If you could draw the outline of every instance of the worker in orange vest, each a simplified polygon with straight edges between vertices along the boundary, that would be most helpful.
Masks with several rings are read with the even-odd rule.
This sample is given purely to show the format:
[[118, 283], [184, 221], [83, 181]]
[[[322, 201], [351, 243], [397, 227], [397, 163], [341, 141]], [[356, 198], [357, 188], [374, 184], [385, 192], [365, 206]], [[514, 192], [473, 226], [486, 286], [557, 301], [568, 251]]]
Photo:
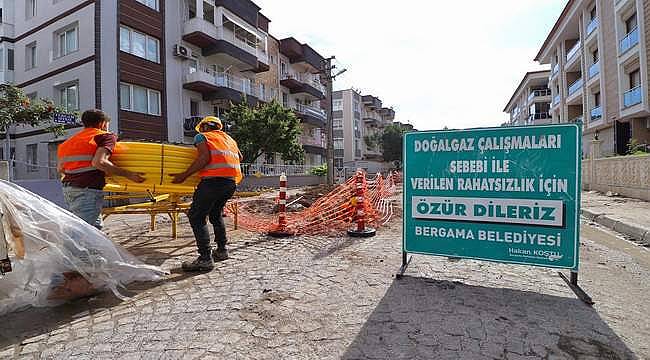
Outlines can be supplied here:
[[[242, 157], [241, 153], [235, 140], [222, 131], [223, 126], [219, 118], [212, 116], [207, 116], [195, 127], [198, 133], [195, 137], [194, 143], [198, 151], [197, 158], [184, 173], [173, 174], [173, 183], [181, 183], [194, 173], [199, 172], [201, 180], [193, 196], [193, 201], [188, 213], [188, 217], [196, 240], [199, 256], [194, 262], [183, 262], [182, 267], [183, 271], [211, 271], [214, 267], [214, 261], [222, 261], [228, 259], [226, 230], [222, 217], [223, 210], [227, 202], [234, 194], [237, 185], [242, 179], [240, 164]], [[211, 249], [209, 232], [207, 227], [206, 216], [213, 226], [217, 249]]]
[[125, 177], [139, 184], [146, 180], [139, 174], [115, 166], [109, 159], [115, 146], [117, 139], [115, 135], [107, 131], [110, 120], [109, 116], [101, 110], [86, 110], [82, 115], [81, 120], [85, 128], [58, 146], [58, 172], [63, 175], [62, 181], [64, 197], [70, 211], [86, 222], [100, 229], [102, 228], [101, 212], [103, 205], [103, 189], [105, 185], [105, 175], [108, 174]]

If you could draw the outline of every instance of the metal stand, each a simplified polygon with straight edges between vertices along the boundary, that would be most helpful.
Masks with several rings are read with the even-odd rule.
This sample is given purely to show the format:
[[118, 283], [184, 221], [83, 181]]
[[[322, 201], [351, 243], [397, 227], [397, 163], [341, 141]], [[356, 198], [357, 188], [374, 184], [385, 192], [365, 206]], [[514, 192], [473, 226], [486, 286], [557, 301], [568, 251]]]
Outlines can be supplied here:
[[402, 278], [404, 274], [412, 259], [412, 256], [408, 257], [407, 252], [403, 251], [402, 254], [402, 265], [399, 270], [400, 271], [396, 274], [396, 278], [398, 279]]
[[364, 229], [360, 230], [357, 228], [349, 229], [347, 230], [347, 234], [351, 237], [363, 238], [372, 237], [376, 235], [376, 231], [374, 228], [366, 227]]
[[571, 271], [570, 279], [567, 278], [562, 272], [558, 272], [559, 275], [567, 284], [580, 300], [586, 304], [591, 306], [596, 303], [592, 299], [584, 290], [579, 287], [578, 282], [578, 272], [574, 271]]

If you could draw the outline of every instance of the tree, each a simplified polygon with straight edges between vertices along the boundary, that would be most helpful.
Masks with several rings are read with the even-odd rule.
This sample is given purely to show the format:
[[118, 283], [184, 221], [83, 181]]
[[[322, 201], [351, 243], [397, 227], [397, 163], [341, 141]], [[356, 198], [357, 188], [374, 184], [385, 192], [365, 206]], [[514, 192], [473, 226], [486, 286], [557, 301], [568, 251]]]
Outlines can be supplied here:
[[232, 136], [238, 143], [245, 162], [253, 163], [262, 155], [266, 153], [280, 153], [284, 161], [293, 162], [301, 162], [304, 158], [304, 151], [299, 139], [302, 132], [300, 121], [296, 116], [293, 111], [284, 107], [275, 100], [269, 103], [265, 103], [254, 108], [247, 106], [245, 101], [232, 106], [230, 110], [225, 117], [231, 126], [230, 132]]
[[21, 89], [12, 85], [2, 84], [0, 87], [0, 129], [8, 129], [9, 126], [16, 125], [24, 125], [33, 126], [48, 125], [46, 129], [57, 135], [63, 135], [63, 126], [52, 123], [54, 113], [66, 113], [66, 111], [55, 106], [52, 101], [43, 99], [32, 101], [27, 97]]
[[403, 136], [405, 129], [399, 125], [393, 124], [385, 127], [382, 135], [382, 143], [383, 155], [384, 161], [389, 162], [397, 160], [401, 162], [402, 160], [402, 156]]

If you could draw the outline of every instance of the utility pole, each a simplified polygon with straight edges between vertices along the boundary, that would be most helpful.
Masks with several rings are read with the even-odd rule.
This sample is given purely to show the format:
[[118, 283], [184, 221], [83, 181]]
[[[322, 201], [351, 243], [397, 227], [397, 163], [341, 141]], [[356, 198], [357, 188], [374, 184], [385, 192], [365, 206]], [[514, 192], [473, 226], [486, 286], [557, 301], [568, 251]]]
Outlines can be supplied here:
[[336, 66], [332, 64], [332, 60], [336, 58], [332, 56], [323, 60], [323, 65], [321, 70], [321, 74], [326, 80], [327, 84], [327, 96], [329, 100], [327, 118], [327, 147], [326, 151], [327, 167], [327, 182], [330, 186], [334, 184], [334, 163], [333, 128], [333, 82], [336, 77], [348, 70], [344, 69], [335, 74], [332, 73]]

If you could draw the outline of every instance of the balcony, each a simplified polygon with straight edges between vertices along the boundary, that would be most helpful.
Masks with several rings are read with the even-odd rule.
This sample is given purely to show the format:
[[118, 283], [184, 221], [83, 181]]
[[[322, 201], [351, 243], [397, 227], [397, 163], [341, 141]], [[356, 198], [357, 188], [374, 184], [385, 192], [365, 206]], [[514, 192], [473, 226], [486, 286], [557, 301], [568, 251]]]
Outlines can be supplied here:
[[380, 99], [374, 96], [370, 95], [364, 95], [363, 97], [362, 95], [362, 100], [363, 104], [374, 110], [376, 109], [380, 109], [382, 107], [382, 103]]
[[320, 71], [324, 64], [324, 58], [314, 50], [308, 44], [302, 44], [292, 37], [291, 37], [280, 40], [280, 52], [289, 58], [291, 64], [302, 64], [310, 67], [311, 71], [315, 73]]
[[638, 86], [632, 89], [631, 89], [624, 93], [623, 98], [623, 104], [624, 108], [627, 108], [641, 103], [642, 101], [642, 86]]
[[550, 78], [552, 78], [559, 73], [559, 69], [560, 69], [559, 63], [555, 64], [552, 70], [552, 72]]
[[639, 35], [638, 28], [635, 28], [622, 39], [619, 44], [620, 54], [622, 54], [626, 52], [639, 43]]
[[593, 18], [587, 26], [586, 29], [587, 36], [589, 36], [593, 31], [597, 29], [599, 25], [599, 21], [598, 18]]
[[570, 96], [582, 89], [582, 87], [583, 83], [582, 78], [579, 78], [570, 85], [568, 89], [568, 95]]
[[324, 136], [317, 136], [303, 135], [299, 138], [304, 149], [307, 153], [314, 154], [326, 155], [326, 141]]
[[229, 28], [222, 26], [217, 26], [210, 22], [199, 18], [191, 18], [183, 24], [183, 40], [201, 48], [201, 55], [206, 56], [218, 54], [223, 54], [228, 55], [243, 66], [248, 68], [254, 72], [259, 72], [268, 71], [268, 55], [265, 50], [259, 47], [257, 35], [245, 31], [246, 36], [237, 34]]
[[528, 97], [528, 102], [532, 102], [535, 98], [540, 97], [544, 97], [551, 96], [551, 90], [549, 89], [544, 89], [540, 90], [535, 90], [530, 93]]
[[380, 114], [383, 118], [384, 121], [391, 122], [395, 119], [395, 111], [391, 108], [381, 108], [379, 112], [380, 112]]
[[557, 106], [560, 102], [560, 95], [558, 94], [553, 98], [552, 105], [553, 106]]
[[312, 96], [317, 99], [325, 99], [325, 87], [320, 82], [315, 75], [307, 73], [285, 73], [281, 75], [281, 85], [289, 89], [291, 94], [304, 93]]
[[596, 121], [602, 118], [603, 112], [602, 113], [602, 108], [599, 106], [594, 108], [590, 111], [590, 117], [591, 121]]
[[579, 53], [579, 51], [581, 47], [581, 42], [579, 41], [567, 52], [566, 59], [567, 63], [570, 63]]
[[371, 126], [376, 126], [380, 124], [381, 122], [382, 121], [378, 119], [370, 116], [367, 116], [363, 118], [365, 124], [367, 124]]
[[571, 123], [582, 123], [583, 119], [583, 116], [581, 115], [576, 117], [575, 117], [570, 120]]
[[221, 99], [239, 103], [245, 99], [250, 105], [254, 105], [261, 101], [270, 101], [272, 98], [272, 91], [265, 91], [263, 85], [249, 79], [237, 76], [229, 73], [215, 72], [205, 66], [201, 65], [197, 67], [191, 65], [186, 68], [183, 88], [202, 93], [204, 101], [218, 100]]
[[305, 123], [319, 127], [325, 127], [327, 119], [327, 114], [322, 108], [306, 105], [301, 104], [297, 104], [291, 108], [293, 108], [299, 118]]
[[588, 71], [589, 80], [590, 79], [594, 77], [600, 73], [600, 65], [599, 61], [591, 65]]
[[[541, 112], [537, 113], [533, 113], [528, 116], [528, 122], [531, 123], [537, 122], [538, 120], [542, 120], [551, 119], [552, 117], [550, 113], [546, 112]], [[542, 122], [540, 121], [539, 121], [540, 123]]]

